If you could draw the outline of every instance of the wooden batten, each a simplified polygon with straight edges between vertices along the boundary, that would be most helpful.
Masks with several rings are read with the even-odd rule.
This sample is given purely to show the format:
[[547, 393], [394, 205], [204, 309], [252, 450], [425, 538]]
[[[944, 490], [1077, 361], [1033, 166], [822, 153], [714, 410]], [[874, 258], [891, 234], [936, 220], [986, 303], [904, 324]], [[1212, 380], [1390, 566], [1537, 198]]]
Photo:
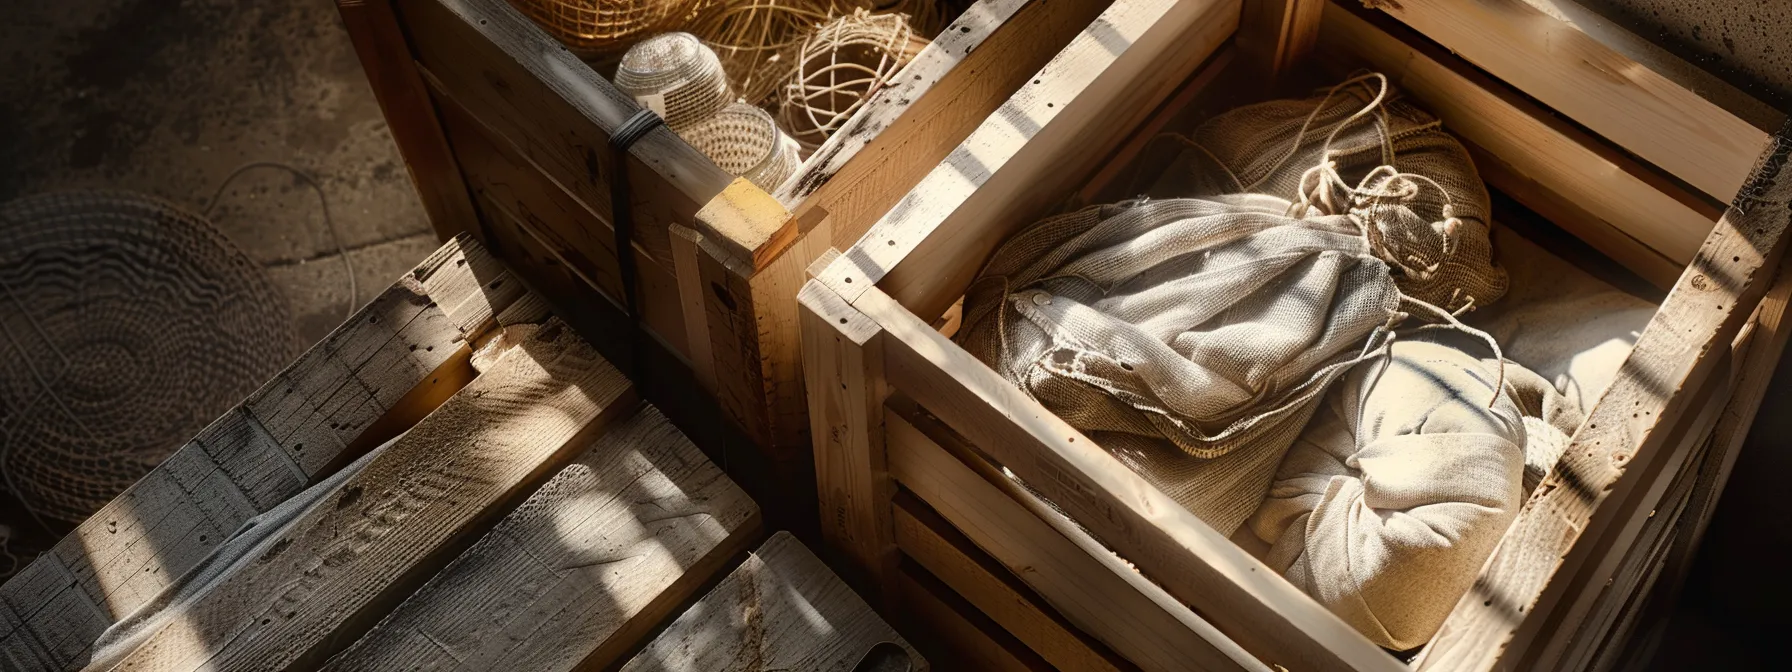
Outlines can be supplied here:
[[483, 538], [412, 595], [351, 648], [331, 660], [326, 670], [425, 668], [568, 670], [611, 666], [759, 536], [759, 511], [750, 499], [653, 407], [644, 405], [633, 417], [620, 421]]
[[442, 566], [459, 550], [456, 539], [474, 539], [612, 420], [635, 406], [628, 381], [562, 324], [551, 320], [501, 357], [496, 367], [481, 375], [282, 530], [250, 551], [251, 558], [233, 565], [192, 602], [115, 663], [122, 669], [278, 669], [315, 666], [360, 634], [396, 602]]
[[409, 428], [474, 378], [467, 344], [492, 326], [474, 317], [504, 312], [515, 296], [482, 288], [504, 273], [478, 244], [463, 236], [450, 242], [369, 303], [254, 394], [199, 433], [191, 442], [100, 510], [0, 588], [0, 602], [16, 625], [0, 635], [0, 646], [20, 670], [67, 670], [84, 666], [92, 644], [105, 629], [146, 604], [205, 557], [251, 517], [267, 511], [360, 454]]
[[1541, 5], [1519, 0], [1402, 0], [1397, 3], [1376, 3], [1377, 7], [1498, 78], [1719, 201], [1729, 202], [1746, 176], [1768, 134], [1710, 100], [1583, 31], [1575, 22], [1594, 15], [1568, 2]]
[[848, 670], [867, 658], [874, 648], [883, 647], [897, 660], [907, 658], [908, 665], [893, 668], [926, 672], [930, 667], [921, 656], [788, 531], [772, 536], [714, 588], [621, 668], [623, 672], [705, 672], [710, 670], [733, 669], [749, 660], [751, 669], [782, 670]]
[[928, 571], [911, 560], [902, 562], [895, 582], [906, 612], [910, 617], [908, 628], [924, 636], [918, 640], [931, 647], [931, 654], [958, 663], [962, 668], [998, 672], [1046, 672], [1055, 668]]

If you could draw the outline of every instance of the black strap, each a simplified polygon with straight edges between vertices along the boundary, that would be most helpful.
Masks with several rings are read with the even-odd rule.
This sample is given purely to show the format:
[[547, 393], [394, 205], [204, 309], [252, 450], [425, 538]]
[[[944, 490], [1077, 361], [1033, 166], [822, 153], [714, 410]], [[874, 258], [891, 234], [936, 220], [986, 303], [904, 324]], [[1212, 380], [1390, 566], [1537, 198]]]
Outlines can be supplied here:
[[628, 169], [628, 153], [633, 144], [664, 124], [663, 120], [651, 110], [641, 108], [611, 134], [609, 145], [616, 157], [615, 167], [611, 174], [610, 187], [615, 250], [624, 293], [624, 307], [631, 322], [629, 341], [636, 352], [631, 353], [630, 367], [638, 374], [639, 346], [635, 333], [640, 327], [641, 314], [638, 295], [637, 264], [632, 243], [633, 224]]

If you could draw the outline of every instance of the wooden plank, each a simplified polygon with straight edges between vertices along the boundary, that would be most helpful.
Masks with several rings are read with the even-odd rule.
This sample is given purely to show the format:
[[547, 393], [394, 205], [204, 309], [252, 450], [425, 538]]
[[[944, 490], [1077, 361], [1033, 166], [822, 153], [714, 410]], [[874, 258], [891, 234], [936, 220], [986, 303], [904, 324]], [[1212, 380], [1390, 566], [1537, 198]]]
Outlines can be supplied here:
[[1267, 92], [1276, 79], [1312, 52], [1317, 40], [1322, 12], [1326, 0], [1245, 0], [1242, 6], [1237, 42], [1248, 66], [1259, 75], [1258, 87]]
[[601, 290], [619, 304], [624, 295], [615, 246], [615, 237], [608, 212], [594, 212], [551, 182], [528, 162], [515, 155], [508, 143], [488, 138], [489, 131], [451, 100], [445, 100], [440, 108], [444, 130], [452, 142], [469, 188], [496, 203], [507, 212], [527, 222], [544, 237], [550, 238], [557, 249]]
[[[462, 238], [449, 243], [433, 257], [381, 294], [242, 404], [226, 413], [147, 475], [79, 525], [53, 548], [0, 588], [0, 602], [15, 603], [21, 626], [0, 636], [0, 649], [49, 655], [15, 669], [72, 669], [83, 665], [90, 645], [106, 628], [141, 607], [252, 516], [268, 510], [352, 455], [383, 442], [411, 425], [472, 378], [463, 336], [418, 277], [447, 282], [437, 274], [468, 274], [463, 251], [477, 244]], [[317, 370], [341, 372], [341, 394], [317, 396], [318, 404], [286, 387], [291, 381], [314, 379]], [[334, 447], [312, 453], [303, 463], [295, 446], [307, 440]], [[291, 442], [284, 444], [267, 428], [270, 424]]]
[[905, 68], [906, 77], [877, 92], [847, 126], [816, 151], [799, 174], [779, 189], [775, 196], [793, 210], [804, 233], [819, 220], [817, 209], [833, 223], [830, 244], [845, 250], [1031, 77], [1108, 5], [1101, 0], [981, 0], [970, 5]]
[[[1374, 22], [1334, 1], [1326, 3], [1320, 39], [1321, 49], [1333, 57], [1367, 61], [1443, 121], [1447, 129], [1503, 160], [1519, 173], [1583, 209], [1683, 267], [1693, 259], [1718, 213], [1698, 195], [1679, 189], [1641, 165], [1519, 97], [1497, 81], [1461, 66], [1460, 61], [1430, 46], [1410, 44], [1390, 33], [1407, 30], [1377, 15]], [[1580, 235], [1600, 247], [1608, 236]], [[1623, 262], [1624, 251], [1607, 252]]]
[[927, 662], [789, 532], [778, 532], [756, 550], [742, 564], [620, 669], [624, 672], [702, 672], [729, 669], [782, 670], [849, 670], [880, 642], [893, 643], [908, 653], [913, 671], [927, 671]]
[[1526, 504], [1478, 578], [1423, 653], [1422, 670], [1486, 670], [1522, 654], [1544, 619], [1526, 617], [1551, 608], [1568, 586], [1556, 577], [1560, 567], [1580, 564], [1588, 545], [1576, 543], [1590, 526], [1623, 513], [1610, 500], [1614, 489], [1639, 479], [1660, 454], [1671, 430], [1693, 402], [1693, 393], [1723, 358], [1711, 355], [1713, 349], [1730, 343], [1763, 293], [1784, 249], [1788, 201], [1792, 201], [1792, 180], [1782, 174], [1787, 154], [1792, 151], [1791, 128], [1776, 133], [1734, 205], [1726, 212], [1695, 259], [1640, 336], [1632, 352], [1551, 473]]
[[[1234, 32], [1239, 14], [1238, 0], [1117, 0], [935, 168], [854, 246], [819, 276], [831, 288], [856, 306], [858, 294], [877, 284], [920, 315], [938, 316], [957, 298], [992, 249], [1014, 228], [1034, 220], [1069, 195], [1100, 166], [1100, 162]], [[923, 260], [918, 264], [898, 265], [905, 260]]]
[[435, 110], [417, 70], [411, 52], [390, 0], [336, 0], [339, 13], [391, 133], [437, 237], [444, 242], [477, 224], [477, 217], [453, 153], [435, 116]]
[[802, 290], [803, 367], [808, 390], [816, 481], [822, 516], [821, 529], [830, 546], [846, 555], [875, 590], [883, 591], [882, 600], [890, 598], [897, 557], [890, 506], [894, 491], [886, 466], [882, 404], [890, 393], [883, 376], [883, 335], [874, 321], [854, 310], [818, 281], [812, 280]]
[[933, 655], [951, 660], [961, 669], [987, 670], [993, 672], [1043, 672], [1054, 668], [935, 577], [911, 562], [903, 562], [896, 582], [913, 629], [926, 635], [926, 643], [940, 652]]
[[633, 408], [633, 393], [627, 379], [560, 323], [551, 321], [390, 446], [287, 527], [250, 552], [252, 557], [217, 580], [180, 616], [153, 633], [119, 662], [118, 669], [275, 669], [314, 667], [373, 625], [373, 621], [450, 559], [457, 539], [479, 534], [584, 445], [611, 419]]
[[614, 663], [737, 554], [746, 551], [759, 532], [758, 507], [657, 410], [645, 405], [632, 418], [618, 423], [469, 550], [446, 567], [352, 647], [331, 660], [326, 670], [365, 670], [412, 668], [482, 670], [499, 668], [548, 671], [603, 667]]
[[1033, 589], [1069, 621], [1144, 670], [1217, 670], [1236, 669], [1269, 672], [1267, 667], [1082, 530], [997, 471], [959, 435], [908, 400], [894, 397], [886, 408], [891, 473], [974, 543]]
[[895, 510], [896, 539], [903, 552], [1057, 669], [1092, 670], [1136, 669], [1098, 642], [1074, 628], [1010, 573], [980, 551], [946, 522], [911, 495], [898, 495]]
[[[442, 108], [445, 125], [466, 160], [468, 178], [474, 186], [476, 204], [488, 220], [508, 218], [527, 233], [561, 264], [616, 305], [622, 306], [623, 289], [614, 251], [614, 233], [606, 222], [529, 168], [516, 163], [515, 157], [477, 130], [479, 125], [453, 104], [445, 103]], [[663, 265], [637, 242], [634, 247], [642, 322], [683, 355], [686, 338], [678, 285], [671, 271], [670, 259]]]
[[1225, 634], [1266, 663], [1293, 669], [1342, 670], [1402, 670], [1399, 662], [1198, 518], [964, 350], [944, 338], [878, 288], [865, 292], [853, 306], [881, 327], [887, 383], [909, 396], [1057, 505], [1176, 598], [1203, 613], [1225, 614]]
[[[516, 153], [595, 213], [612, 213], [610, 182], [618, 158], [608, 145], [611, 133], [640, 108], [503, 0], [396, 0], [407, 22], [420, 67], [441, 86], [445, 94], [518, 149]], [[656, 260], [670, 260], [667, 224], [692, 222], [697, 210], [725, 188], [733, 179], [663, 126], [643, 136], [629, 152], [630, 205], [635, 222], [635, 238]], [[747, 256], [772, 236], [772, 231], [731, 232], [741, 238], [725, 240]]]
[[1397, 3], [1380, 3], [1375, 6], [1530, 96], [1724, 203], [1734, 198], [1768, 134], [1650, 68], [1635, 61], [1583, 31], [1565, 15], [1554, 15], [1524, 0], [1402, 0]]

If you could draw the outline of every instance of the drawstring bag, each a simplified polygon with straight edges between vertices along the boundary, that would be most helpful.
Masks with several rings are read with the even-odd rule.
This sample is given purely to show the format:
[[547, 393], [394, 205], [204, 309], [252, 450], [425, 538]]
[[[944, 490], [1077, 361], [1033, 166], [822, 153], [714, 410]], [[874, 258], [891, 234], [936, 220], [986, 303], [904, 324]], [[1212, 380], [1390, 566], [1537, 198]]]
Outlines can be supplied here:
[[[1417, 250], [1421, 243], [1449, 244], [1426, 253], [1444, 261], [1475, 228], [1485, 247], [1485, 225], [1457, 218], [1448, 186], [1462, 177], [1404, 173], [1389, 164], [1366, 170], [1356, 185], [1339, 186], [1356, 168], [1360, 147], [1332, 150], [1330, 145], [1382, 134], [1369, 158], [1402, 161], [1395, 149], [1432, 147], [1407, 143], [1411, 128], [1392, 121], [1385, 78], [1373, 75], [1351, 79], [1317, 100], [1288, 102], [1295, 127], [1257, 126], [1284, 135], [1256, 138], [1258, 148], [1291, 147], [1282, 157], [1244, 174], [1274, 177], [1295, 161], [1323, 161], [1293, 173], [1289, 196], [1250, 193], [1133, 202], [1091, 207], [1045, 219], [1005, 241], [966, 292], [960, 342], [964, 347], [1223, 534], [1234, 532], [1261, 502], [1275, 468], [1329, 385], [1357, 364], [1383, 355], [1397, 333], [1444, 327], [1467, 331], [1452, 313], [1407, 292], [1400, 279], [1430, 295], [1442, 263], [1426, 261]], [[1382, 86], [1353, 111], [1331, 104], [1373, 81]], [[1451, 291], [1452, 304], [1463, 311], [1494, 296]], [[1464, 153], [1460, 167], [1441, 161], [1417, 161], [1419, 167], [1463, 171], [1478, 183]], [[1486, 197], [1483, 190], [1467, 212], [1484, 218]], [[1243, 186], [1262, 189], [1266, 177], [1253, 177]], [[1435, 324], [1407, 323], [1415, 311]], [[1323, 138], [1312, 152], [1306, 137]]]
[[1255, 509], [1282, 454], [1305, 423], [1326, 386], [1357, 363], [1376, 356], [1392, 337], [1391, 327], [1404, 319], [1400, 291], [1356, 225], [1345, 215], [1290, 217], [1290, 202], [1265, 195], [1238, 195], [1096, 206], [1045, 219], [1005, 242], [967, 291], [959, 343], [1217, 529], [1228, 535]]
[[1429, 641], [1468, 588], [1523, 504], [1528, 424], [1511, 394], [1501, 394], [1491, 407], [1486, 401], [1496, 388], [1495, 367], [1452, 346], [1408, 339], [1392, 344], [1388, 356], [1354, 369], [1334, 387], [1277, 470], [1267, 497], [1247, 527], [1270, 547], [1263, 561], [1377, 644], [1395, 650], [1413, 649]]
[[1277, 100], [1241, 107], [1216, 116], [1201, 124], [1190, 137], [1169, 135], [1187, 148], [1146, 193], [1154, 197], [1196, 197], [1227, 193], [1258, 193], [1276, 195], [1326, 214], [1349, 214], [1362, 224], [1405, 295], [1458, 313], [1494, 302], [1507, 291], [1507, 275], [1493, 264], [1489, 239], [1490, 197], [1465, 148], [1434, 116], [1402, 99], [1381, 73], [1366, 73], [1350, 78], [1318, 96], [1299, 100]]

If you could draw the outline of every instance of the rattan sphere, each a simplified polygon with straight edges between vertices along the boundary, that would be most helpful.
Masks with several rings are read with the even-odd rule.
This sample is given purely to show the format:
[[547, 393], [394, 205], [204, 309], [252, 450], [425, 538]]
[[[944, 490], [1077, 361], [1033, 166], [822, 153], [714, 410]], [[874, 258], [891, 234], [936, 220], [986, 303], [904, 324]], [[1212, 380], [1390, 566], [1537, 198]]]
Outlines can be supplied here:
[[657, 112], [675, 132], [718, 112], [733, 98], [726, 76], [715, 53], [689, 33], [676, 32], [663, 34], [636, 43], [621, 59], [614, 79], [617, 86], [643, 106]]
[[634, 41], [658, 31], [667, 29], [673, 23], [689, 19], [707, 0], [509, 0], [512, 4], [579, 56], [589, 59], [605, 57], [622, 51]]
[[757, 104], [769, 102], [790, 69], [786, 54], [801, 43], [805, 35], [818, 25], [837, 15], [869, 4], [871, 0], [715, 0], [714, 5], [702, 11], [689, 25], [689, 30], [717, 52], [736, 92], [747, 102]]
[[746, 178], [761, 189], [772, 191], [795, 171], [800, 162], [798, 144], [778, 129], [771, 116], [760, 108], [744, 103], [736, 102], [680, 133], [681, 137], [706, 155], [728, 174]]
[[123, 192], [81, 191], [23, 198], [0, 206], [0, 338], [0, 466], [5, 486], [41, 520], [77, 523], [114, 497], [280, 370], [296, 353], [286, 306], [257, 265], [200, 216], [155, 198]]
[[806, 148], [814, 149], [841, 128], [872, 95], [889, 81], [929, 43], [915, 34], [906, 16], [899, 14], [872, 14], [862, 9], [828, 22], [806, 37], [791, 59], [794, 66], [781, 89], [779, 117], [782, 127]]

